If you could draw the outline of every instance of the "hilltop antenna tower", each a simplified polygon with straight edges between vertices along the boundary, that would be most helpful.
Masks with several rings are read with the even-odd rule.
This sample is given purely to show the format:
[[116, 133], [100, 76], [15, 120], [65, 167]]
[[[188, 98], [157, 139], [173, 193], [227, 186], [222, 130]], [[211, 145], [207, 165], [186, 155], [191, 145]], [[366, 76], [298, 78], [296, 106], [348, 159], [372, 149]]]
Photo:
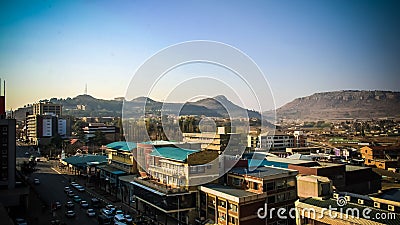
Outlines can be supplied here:
[[85, 83], [84, 95], [87, 95], [87, 83]]

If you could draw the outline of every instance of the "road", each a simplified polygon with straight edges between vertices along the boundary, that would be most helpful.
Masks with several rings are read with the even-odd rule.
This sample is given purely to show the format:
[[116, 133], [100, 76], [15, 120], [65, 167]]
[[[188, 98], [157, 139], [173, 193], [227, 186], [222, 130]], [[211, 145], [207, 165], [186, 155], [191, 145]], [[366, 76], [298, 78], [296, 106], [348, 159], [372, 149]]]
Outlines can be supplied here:
[[[39, 178], [41, 184], [32, 186], [40, 197], [45, 203], [49, 206], [56, 201], [60, 201], [62, 205], [61, 209], [54, 211], [53, 216], [63, 222], [69, 225], [91, 225], [98, 224], [96, 217], [88, 217], [86, 214], [86, 209], [81, 208], [79, 204], [75, 202], [74, 211], [76, 212], [76, 216], [73, 218], [68, 218], [64, 216], [65, 210], [65, 202], [72, 200], [64, 192], [64, 186], [70, 186], [74, 193], [80, 196], [84, 200], [88, 201], [90, 203], [91, 196], [85, 192], [79, 192], [75, 189], [69, 185], [67, 178], [52, 168], [55, 162], [50, 161], [48, 162], [38, 162], [37, 167], [38, 170], [31, 175], [29, 179], [33, 184], [33, 178]], [[28, 161], [29, 155], [24, 155], [27, 149], [23, 147], [17, 147], [17, 164], [27, 159]], [[96, 210], [97, 214], [98, 212], [97, 208]], [[50, 210], [49, 208], [45, 210]]]

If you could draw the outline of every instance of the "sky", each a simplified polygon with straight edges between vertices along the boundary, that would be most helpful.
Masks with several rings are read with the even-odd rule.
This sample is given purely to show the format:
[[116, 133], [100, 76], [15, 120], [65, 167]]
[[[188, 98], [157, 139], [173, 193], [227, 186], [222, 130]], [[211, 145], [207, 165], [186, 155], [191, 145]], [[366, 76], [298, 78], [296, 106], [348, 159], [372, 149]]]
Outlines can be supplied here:
[[[209, 40], [225, 43], [238, 49], [251, 58], [258, 66], [268, 82], [277, 108], [296, 98], [319, 92], [342, 90], [385, 90], [400, 91], [400, 3], [396, 1], [370, 1], [366, 0], [326, 1], [309, 0], [301, 1], [148, 1], [30, 1], [0, 1], [0, 78], [6, 79], [6, 109], [15, 109], [42, 99], [74, 97], [84, 92], [87, 83], [87, 93], [97, 98], [109, 99], [125, 96], [131, 79], [144, 62], [161, 50], [176, 44], [193, 40]], [[206, 86], [208, 95], [224, 94], [235, 99], [229, 91], [216, 90], [218, 85], [208, 85], [207, 80], [196, 82], [201, 85], [187, 85], [179, 91], [179, 83], [174, 83], [173, 76], [183, 78], [189, 73], [193, 76], [217, 76], [211, 72], [225, 73], [222, 83], [229, 79], [230, 71], [212, 68], [208, 65], [203, 68], [189, 65], [170, 72], [172, 78], [163, 80], [175, 94], [168, 97], [160, 82], [154, 85], [160, 89], [152, 92], [152, 97], [159, 100], [183, 101], [176, 96], [194, 86], [199, 89]], [[149, 79], [135, 83], [133, 87], [149, 82], [157, 83]], [[240, 83], [232, 86], [237, 91]], [[257, 108], [251, 103], [248, 108]], [[247, 96], [241, 96], [245, 102]]]

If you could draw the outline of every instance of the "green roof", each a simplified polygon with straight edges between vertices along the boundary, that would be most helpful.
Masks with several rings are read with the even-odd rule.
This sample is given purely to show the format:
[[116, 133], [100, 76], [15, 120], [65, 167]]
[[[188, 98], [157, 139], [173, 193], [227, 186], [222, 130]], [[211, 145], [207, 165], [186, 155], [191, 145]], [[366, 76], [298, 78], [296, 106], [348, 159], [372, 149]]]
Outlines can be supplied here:
[[157, 147], [159, 148], [155, 148], [150, 155], [153, 156], [157, 156], [177, 161], [185, 162], [187, 158], [187, 156], [196, 152], [199, 152], [199, 150], [186, 149], [173, 147]]
[[133, 142], [129, 142], [122, 141], [118, 142], [113, 142], [109, 144], [106, 145], [107, 148], [115, 150], [130, 151], [138, 146], [137, 145], [137, 144]]
[[97, 155], [80, 155], [78, 156], [72, 156], [64, 159], [63, 161], [64, 161], [75, 166], [82, 166], [87, 164], [88, 163], [92, 162], [96, 162], [100, 163], [107, 162], [107, 156]]

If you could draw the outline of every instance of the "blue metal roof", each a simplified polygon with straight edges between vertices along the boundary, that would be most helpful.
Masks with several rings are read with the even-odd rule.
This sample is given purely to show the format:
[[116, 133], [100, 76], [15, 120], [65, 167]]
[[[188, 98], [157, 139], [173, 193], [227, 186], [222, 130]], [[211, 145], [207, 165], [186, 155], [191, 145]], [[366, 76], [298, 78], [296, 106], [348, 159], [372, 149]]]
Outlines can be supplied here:
[[199, 152], [199, 150], [186, 149], [173, 147], [157, 147], [159, 148], [155, 148], [150, 155], [154, 156], [158, 156], [160, 157], [182, 162], [186, 161], [188, 155], [192, 154], [196, 152]]
[[113, 142], [106, 145], [107, 148], [115, 150], [130, 151], [138, 146], [137, 145], [137, 144], [133, 142], [130, 142], [120, 141], [118, 142]]
[[248, 166], [249, 168], [252, 167], [270, 166], [282, 168], [288, 168], [288, 163], [281, 162], [269, 161], [266, 159], [261, 160], [257, 159], [249, 159], [248, 162]]
[[69, 164], [76, 166], [86, 165], [88, 163], [92, 162], [96, 162], [100, 163], [107, 162], [107, 156], [99, 155], [80, 155], [78, 156], [72, 156], [64, 159], [63, 161], [67, 162]]

